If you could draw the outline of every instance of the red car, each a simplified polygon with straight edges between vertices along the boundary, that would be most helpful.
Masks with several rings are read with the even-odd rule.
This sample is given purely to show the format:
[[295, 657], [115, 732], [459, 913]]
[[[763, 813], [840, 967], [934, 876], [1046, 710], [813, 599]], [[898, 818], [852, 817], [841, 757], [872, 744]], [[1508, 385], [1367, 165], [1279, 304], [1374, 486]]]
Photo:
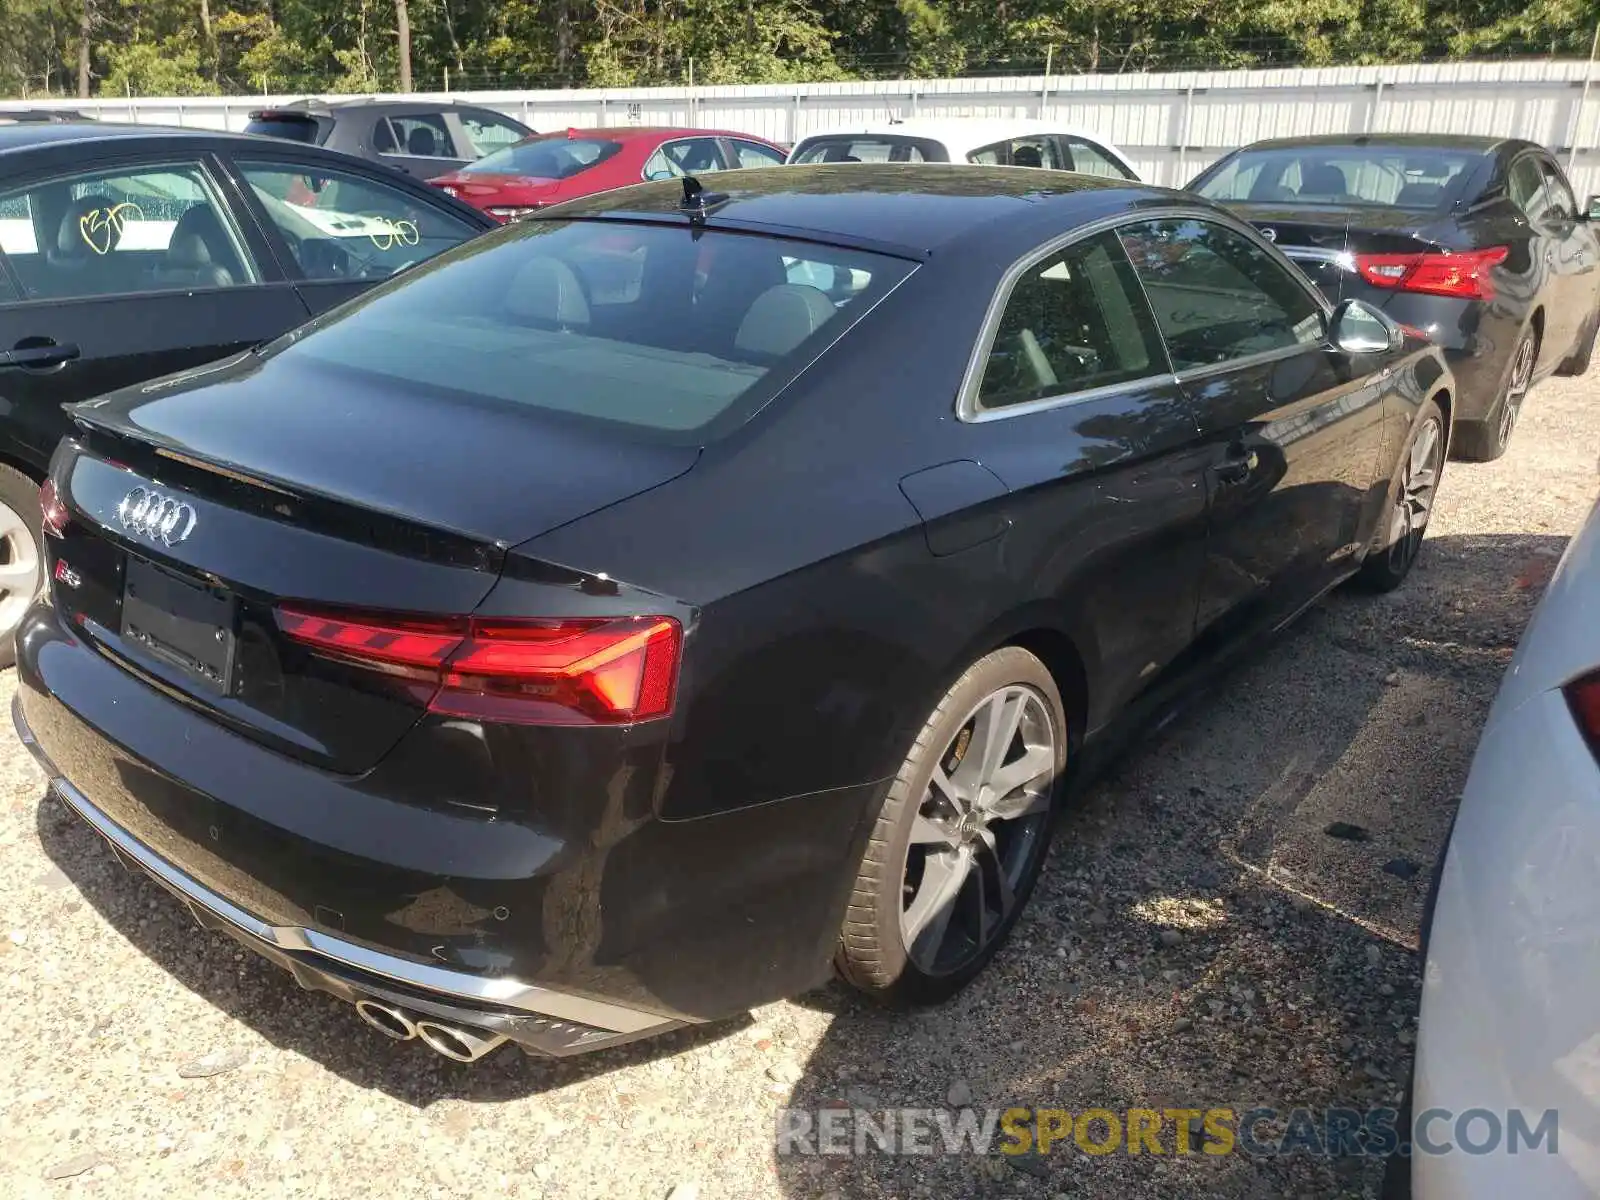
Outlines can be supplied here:
[[632, 183], [746, 167], [781, 165], [787, 156], [783, 146], [749, 135], [714, 130], [647, 127], [579, 129], [533, 136], [494, 152], [454, 172], [432, 178], [429, 182], [503, 222], [514, 220], [541, 207]]

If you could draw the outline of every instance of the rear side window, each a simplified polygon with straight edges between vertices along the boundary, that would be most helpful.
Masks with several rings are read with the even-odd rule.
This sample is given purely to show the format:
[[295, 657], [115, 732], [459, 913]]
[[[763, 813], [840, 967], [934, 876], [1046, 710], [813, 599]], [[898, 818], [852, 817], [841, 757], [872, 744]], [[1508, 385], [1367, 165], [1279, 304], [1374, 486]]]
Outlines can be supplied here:
[[1182, 218], [1145, 222], [1119, 227], [1118, 232], [1147, 296], [1177, 372], [1229, 362], [1277, 350], [1316, 344], [1323, 337], [1323, 311], [1303, 286], [1265, 250], [1241, 234], [1211, 222]]
[[374, 131], [374, 146], [378, 153], [417, 157], [454, 157], [453, 142], [444, 121], [439, 115], [430, 113], [388, 117], [378, 121]]
[[716, 139], [709, 137], [694, 137], [674, 140], [663, 144], [647, 160], [642, 171], [642, 177], [647, 180], [663, 180], [691, 174], [698, 175], [724, 170], [721, 150]]
[[254, 116], [245, 127], [246, 133], [272, 137], [307, 144], [320, 144], [324, 139], [322, 125], [314, 118], [282, 114]]
[[529, 140], [496, 151], [461, 169], [468, 173], [500, 174], [545, 179], [565, 179], [581, 173], [615, 156], [623, 148], [620, 142], [605, 139], [555, 137]]
[[509, 121], [487, 112], [460, 112], [457, 117], [475, 155], [483, 156], [508, 147], [520, 141], [527, 136], [527, 132]]
[[1012, 288], [991, 346], [979, 388], [978, 401], [981, 409], [996, 409], [1148, 377], [1167, 369], [1160, 338], [1126, 257], [1113, 234], [1105, 233], [1076, 243], [1027, 268]]
[[1111, 155], [1106, 149], [1083, 138], [1066, 137], [1061, 140], [1071, 161], [1068, 169], [1080, 173], [1121, 180], [1134, 179], [1134, 175]]
[[1056, 169], [1068, 169], [1068, 165], [1062, 157], [1054, 138], [1047, 136], [1033, 136], [999, 142], [968, 153], [968, 162], [980, 165], [1004, 165]]
[[42, 183], [0, 196], [0, 247], [31, 298], [62, 298], [238, 286], [257, 282], [258, 272], [208, 174], [196, 163], [83, 173]]
[[445, 403], [528, 406], [646, 436], [696, 444], [746, 417], [914, 268], [911, 262], [877, 254], [680, 225], [534, 220], [466, 245], [269, 349], [423, 392]]
[[837, 135], [806, 139], [799, 147], [791, 162], [798, 164], [868, 162], [904, 162], [949, 161], [948, 153], [938, 143], [925, 139], [884, 135]]

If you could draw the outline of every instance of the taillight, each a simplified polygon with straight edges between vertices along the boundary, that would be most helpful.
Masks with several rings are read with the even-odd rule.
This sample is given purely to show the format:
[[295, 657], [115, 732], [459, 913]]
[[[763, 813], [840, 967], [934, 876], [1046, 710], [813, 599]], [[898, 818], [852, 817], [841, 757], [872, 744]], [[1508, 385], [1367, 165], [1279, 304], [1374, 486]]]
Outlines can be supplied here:
[[1491, 299], [1495, 292], [1489, 269], [1506, 260], [1509, 251], [1506, 246], [1453, 253], [1359, 254], [1355, 256], [1355, 267], [1365, 281], [1375, 287], [1409, 292], [1483, 300]]
[[414, 618], [313, 611], [281, 606], [275, 614], [285, 636], [320, 653], [416, 681], [429, 687], [428, 709], [435, 712], [486, 720], [534, 724], [621, 724], [663, 717], [672, 712], [681, 654], [681, 627], [675, 619], [660, 616], [505, 621], [479, 618]]
[[1566, 686], [1564, 690], [1569, 706], [1578, 725], [1585, 735], [1592, 750], [1600, 757], [1600, 672], [1595, 672]]
[[42, 527], [45, 532], [58, 538], [64, 536], [70, 517], [66, 507], [59, 497], [54, 481], [47, 478], [41, 486], [39, 495], [42, 518]]

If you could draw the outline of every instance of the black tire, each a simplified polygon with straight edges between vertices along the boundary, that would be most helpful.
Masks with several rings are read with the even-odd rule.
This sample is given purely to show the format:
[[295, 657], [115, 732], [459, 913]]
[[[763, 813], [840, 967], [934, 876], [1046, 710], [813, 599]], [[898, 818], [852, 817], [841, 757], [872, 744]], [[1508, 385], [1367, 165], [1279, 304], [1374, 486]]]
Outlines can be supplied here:
[[[1386, 496], [1386, 502], [1373, 543], [1356, 577], [1356, 582], [1368, 591], [1388, 592], [1398, 587], [1409, 574], [1420, 552], [1432, 510], [1432, 502], [1444, 469], [1447, 434], [1442, 409], [1431, 398], [1420, 407], [1397, 463]], [[1432, 483], [1420, 523], [1408, 522], [1409, 533], [1395, 539], [1395, 515], [1399, 508], [1414, 453], [1425, 436], [1436, 438]]]
[[1537, 362], [1539, 339], [1535, 330], [1531, 326], [1522, 333], [1513, 349], [1499, 395], [1482, 421], [1457, 423], [1452, 449], [1453, 456], [1463, 461], [1482, 462], [1494, 461], [1505, 453], [1532, 379], [1517, 396], [1517, 366], [1525, 346], [1531, 345], [1531, 366]]
[[1560, 376], [1571, 377], [1582, 376], [1587, 372], [1591, 364], [1596, 337], [1600, 330], [1600, 307], [1590, 315], [1580, 332], [1577, 344], [1571, 355], [1560, 364], [1555, 373]]
[[[956, 993], [980, 972], [1004, 942], [1028, 898], [1043, 865], [1066, 763], [1068, 723], [1056, 683], [1039, 658], [1018, 647], [1002, 647], [974, 663], [948, 690], [925, 723], [885, 797], [853, 886], [836, 957], [837, 969], [846, 980], [876, 1000], [897, 1007], [937, 1003]], [[1011, 888], [1012, 906], [989, 927], [977, 918], [987, 940], [974, 938], [975, 953], [945, 969], [929, 971], [912, 957], [902, 933], [902, 910], [911, 876], [908, 872], [912, 829], [925, 808], [940, 804], [932, 785], [936, 766], [954, 774], [979, 735], [971, 732], [982, 708], [1006, 689], [1034, 697], [1027, 710], [1048, 723], [1052, 742], [1049, 775], [1034, 803], [1043, 810], [1014, 819], [995, 818], [995, 836], [1005, 835], [1005, 848], [986, 861], [1004, 873], [1004, 853], [1012, 853], [1016, 876]], [[990, 875], [978, 866], [976, 905], [986, 916]], [[952, 912], [968, 895], [964, 883], [949, 902]], [[1007, 740], [1006, 761], [1016, 745]]]
[[5, 464], [0, 464], [0, 576], [5, 576], [5, 567], [30, 559], [35, 566], [33, 582], [15, 591], [0, 587], [0, 669], [12, 666], [15, 661], [14, 634], [24, 611], [41, 590], [43, 576], [42, 515], [39, 497], [39, 484], [25, 474]]

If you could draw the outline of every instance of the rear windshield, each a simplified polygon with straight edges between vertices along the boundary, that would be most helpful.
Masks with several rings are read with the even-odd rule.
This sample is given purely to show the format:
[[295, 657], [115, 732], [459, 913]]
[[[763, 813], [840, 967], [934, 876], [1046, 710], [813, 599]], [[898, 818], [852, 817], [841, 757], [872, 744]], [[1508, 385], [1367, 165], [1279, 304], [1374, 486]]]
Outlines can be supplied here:
[[320, 125], [314, 118], [288, 115], [253, 117], [245, 128], [245, 133], [261, 135], [308, 144], [320, 144]]
[[1287, 204], [1368, 204], [1423, 210], [1441, 207], [1456, 180], [1482, 157], [1477, 152], [1397, 147], [1315, 146], [1241, 152], [1194, 184], [1192, 189], [1211, 200]]
[[949, 162], [948, 151], [939, 143], [929, 139], [888, 135], [831, 135], [807, 139], [801, 143], [790, 161], [797, 164], [854, 162]]
[[615, 155], [623, 148], [620, 142], [602, 139], [557, 137], [527, 140], [491, 153], [463, 168], [462, 172], [515, 175], [547, 179], [565, 179], [589, 169]]
[[442, 401], [531, 407], [668, 441], [698, 444], [743, 421], [913, 269], [911, 261], [854, 250], [673, 224], [534, 220], [465, 244], [271, 346], [263, 354], [292, 356], [384, 383], [426, 391]]

